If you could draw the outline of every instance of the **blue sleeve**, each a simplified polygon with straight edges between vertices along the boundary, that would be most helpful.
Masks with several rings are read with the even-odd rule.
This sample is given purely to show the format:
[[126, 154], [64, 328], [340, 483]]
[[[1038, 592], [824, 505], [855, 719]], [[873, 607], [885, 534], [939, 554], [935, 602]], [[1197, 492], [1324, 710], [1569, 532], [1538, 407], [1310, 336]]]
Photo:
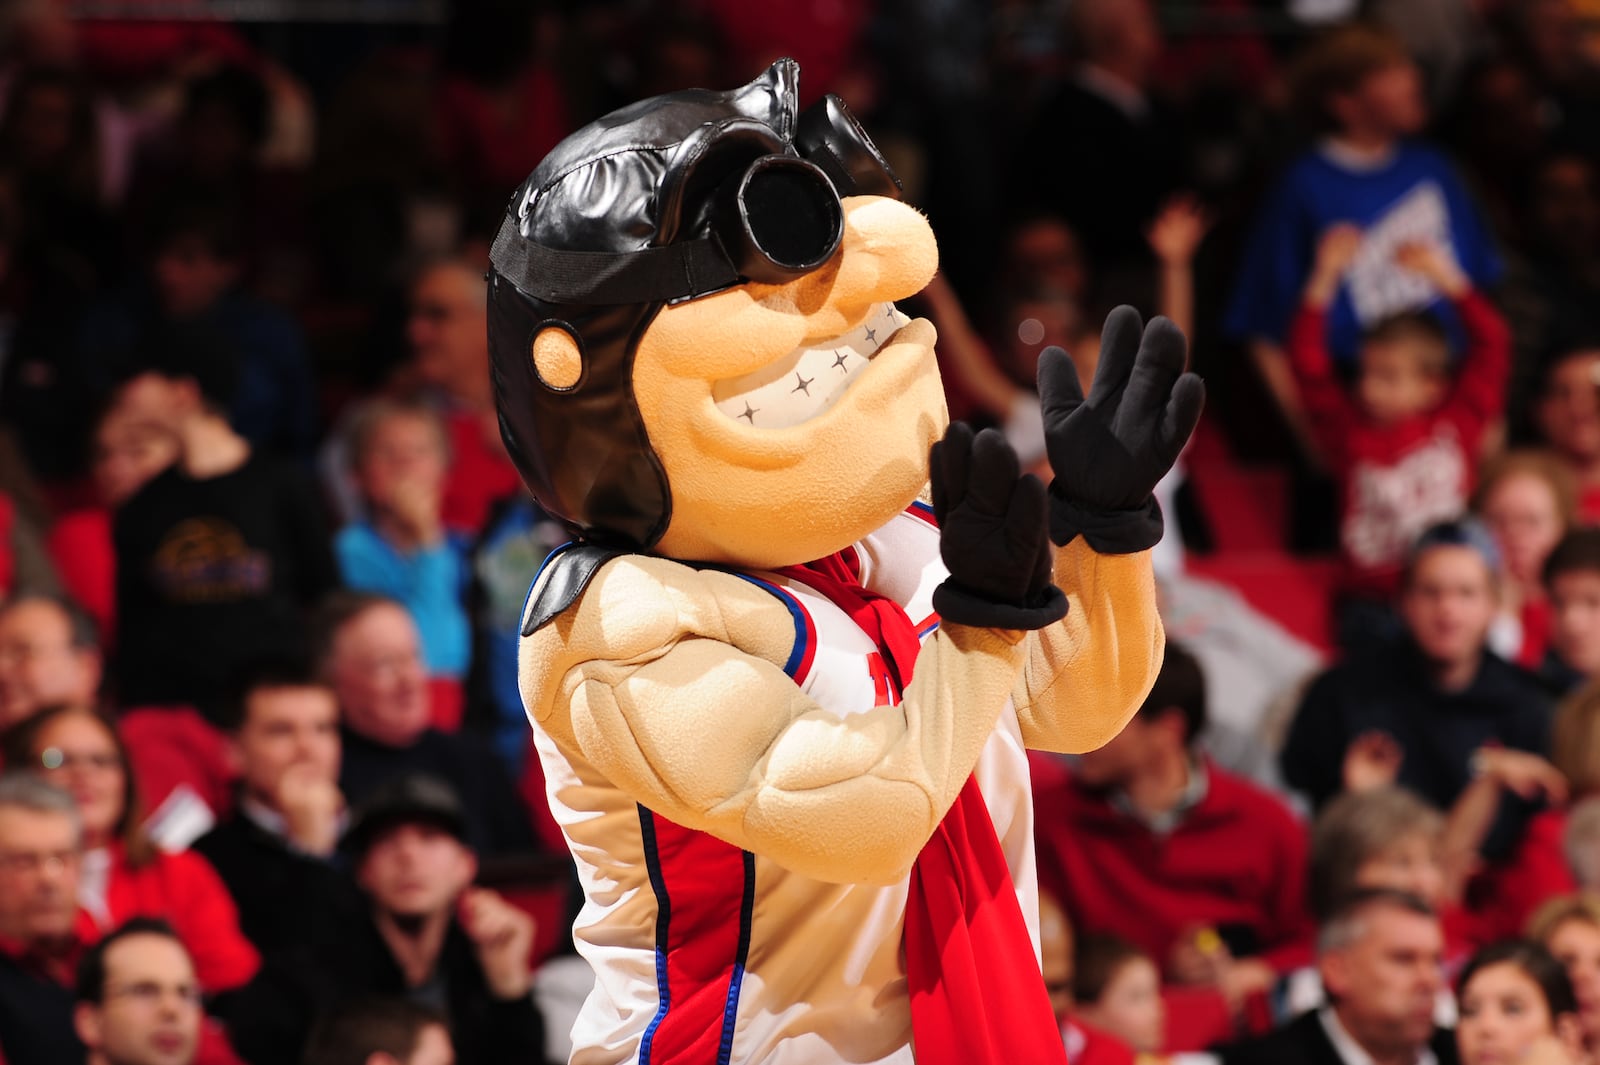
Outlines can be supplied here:
[[471, 652], [470, 627], [462, 595], [467, 560], [456, 544], [447, 539], [435, 547], [416, 552], [407, 557], [409, 581], [405, 600], [421, 630], [424, 653], [430, 673], [449, 676], [461, 676], [466, 672]]
[[344, 583], [352, 589], [380, 593], [402, 601], [406, 600], [406, 586], [401, 569], [396, 564], [396, 553], [379, 536], [376, 532], [363, 522], [345, 526], [334, 538], [335, 553]]
[[1293, 169], [1284, 175], [1256, 219], [1243, 255], [1224, 323], [1225, 334], [1239, 341], [1262, 337], [1281, 344], [1298, 301], [1310, 260], [1314, 235], [1300, 206], [1300, 177]]

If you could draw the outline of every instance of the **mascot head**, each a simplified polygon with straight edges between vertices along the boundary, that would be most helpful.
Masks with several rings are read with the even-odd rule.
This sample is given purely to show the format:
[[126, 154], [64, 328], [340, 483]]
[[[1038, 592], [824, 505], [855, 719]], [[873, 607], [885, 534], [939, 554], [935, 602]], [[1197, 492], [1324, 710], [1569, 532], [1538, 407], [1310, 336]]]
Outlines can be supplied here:
[[772, 568], [823, 557], [871, 532], [914, 499], [926, 481], [926, 455], [947, 424], [930, 323], [905, 319], [892, 304], [921, 290], [938, 266], [935, 242], [924, 217], [900, 201], [900, 183], [840, 100], [828, 96], [801, 114], [797, 107], [798, 66], [782, 59], [753, 82], [730, 92], [691, 90], [649, 99], [595, 121], [560, 143], [516, 192], [492, 250], [489, 283], [490, 354], [501, 429], [511, 456], [540, 503], [585, 541], [686, 559]]

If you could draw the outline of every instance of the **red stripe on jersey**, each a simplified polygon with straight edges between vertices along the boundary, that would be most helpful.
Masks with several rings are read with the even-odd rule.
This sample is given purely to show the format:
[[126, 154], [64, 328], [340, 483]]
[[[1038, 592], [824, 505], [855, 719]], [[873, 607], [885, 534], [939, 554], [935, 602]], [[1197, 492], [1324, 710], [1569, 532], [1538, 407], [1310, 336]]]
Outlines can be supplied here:
[[655, 813], [645, 812], [653, 824], [654, 848], [647, 847], [647, 860], [655, 865], [659, 878], [653, 878], [665, 912], [670, 910], [666, 941], [666, 1007], [659, 1015], [649, 1040], [648, 1065], [709, 1065], [727, 1058], [722, 1046], [730, 1012], [736, 1010], [737, 982], [743, 966], [741, 920], [749, 868], [742, 850], [706, 834], [681, 827]]

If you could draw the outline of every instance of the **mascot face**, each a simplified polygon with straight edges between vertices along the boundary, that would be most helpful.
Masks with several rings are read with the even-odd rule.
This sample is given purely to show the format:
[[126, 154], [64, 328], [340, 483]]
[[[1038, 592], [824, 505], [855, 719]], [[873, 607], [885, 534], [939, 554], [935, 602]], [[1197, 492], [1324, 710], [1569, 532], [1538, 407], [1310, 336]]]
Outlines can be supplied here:
[[937, 248], [925, 219], [898, 199], [898, 183], [849, 114], [832, 97], [796, 116], [797, 67], [782, 60], [754, 82], [730, 93], [688, 92], [648, 100], [602, 119], [562, 142], [519, 190], [492, 253], [490, 341], [497, 397], [508, 448], [539, 501], [583, 538], [690, 559], [769, 568], [834, 553], [882, 524], [915, 498], [926, 481], [926, 455], [947, 424], [930, 323], [906, 319], [892, 304], [924, 288], [937, 266]]
[[921, 291], [938, 263], [932, 233], [922, 216], [902, 203], [875, 196], [844, 200], [844, 236], [828, 264], [785, 285], [748, 284], [661, 311], [640, 342], [634, 378], [641, 414], [672, 486], [673, 516], [658, 548], [669, 556], [769, 567], [798, 563], [833, 553], [875, 529], [912, 501], [925, 484], [927, 452], [946, 425], [945, 403], [933, 353], [934, 329], [926, 320], [908, 321], [891, 303]]

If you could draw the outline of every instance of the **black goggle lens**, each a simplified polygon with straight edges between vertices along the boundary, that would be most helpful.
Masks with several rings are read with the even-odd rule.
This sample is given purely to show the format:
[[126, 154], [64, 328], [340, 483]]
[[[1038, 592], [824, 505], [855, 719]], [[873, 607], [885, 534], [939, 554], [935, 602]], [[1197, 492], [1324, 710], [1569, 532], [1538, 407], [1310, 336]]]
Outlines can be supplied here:
[[896, 199], [902, 199], [903, 189], [900, 181], [859, 123], [840, 98], [830, 94], [806, 110], [798, 120], [793, 144], [803, 157], [819, 166], [827, 175], [841, 196], [876, 195]]
[[763, 156], [751, 164], [731, 187], [733, 203], [716, 212], [716, 236], [740, 274], [751, 281], [778, 284], [819, 267], [833, 255], [842, 240], [843, 218], [839, 195], [823, 171], [810, 162], [788, 156]]

